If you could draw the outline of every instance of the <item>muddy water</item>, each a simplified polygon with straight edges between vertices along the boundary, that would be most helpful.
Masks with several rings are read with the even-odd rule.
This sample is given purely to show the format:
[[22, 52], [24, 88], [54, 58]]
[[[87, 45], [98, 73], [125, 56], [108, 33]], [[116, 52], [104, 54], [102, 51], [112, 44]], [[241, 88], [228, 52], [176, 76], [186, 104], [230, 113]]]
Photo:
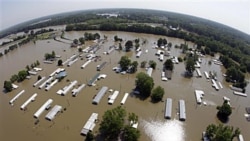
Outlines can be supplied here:
[[[212, 58], [202, 58], [202, 63], [201, 72], [206, 71], [217, 71], [218, 81], [222, 82], [224, 88], [217, 91], [211, 86], [211, 82], [206, 80], [204, 76], [200, 78], [195, 77], [191, 79], [183, 77], [185, 67], [184, 63], [176, 64], [174, 70], [172, 80], [165, 82], [161, 81], [161, 71], [163, 62], [160, 62], [155, 55], [156, 50], [152, 48], [153, 43], [161, 36], [120, 32], [108, 32], [90, 31], [94, 33], [99, 32], [101, 36], [108, 35], [108, 42], [105, 42], [97, 54], [102, 56], [100, 61], [92, 62], [84, 69], [80, 69], [81, 66], [87, 59], [79, 60], [70, 67], [65, 66], [68, 75], [65, 79], [54, 86], [47, 92], [43, 89], [42, 90], [32, 87], [38, 76], [34, 76], [30, 79], [18, 84], [19, 88], [7, 94], [2, 93], [0, 96], [0, 138], [7, 141], [24, 140], [34, 140], [38, 141], [51, 140], [59, 140], [66, 141], [70, 140], [79, 141], [85, 138], [80, 135], [80, 131], [91, 114], [94, 112], [98, 113], [100, 118], [106, 110], [118, 106], [125, 92], [130, 92], [134, 87], [135, 74], [126, 75], [117, 74], [111, 69], [119, 64], [117, 63], [122, 55], [127, 55], [131, 57], [131, 60], [136, 60], [139, 62], [153, 60], [157, 61], [157, 69], [153, 71], [152, 77], [154, 78], [155, 86], [161, 85], [165, 90], [165, 94], [164, 99], [169, 98], [173, 98], [173, 118], [178, 119], [178, 100], [183, 98], [186, 102], [186, 108], [187, 120], [180, 125], [183, 126], [185, 135], [183, 140], [192, 141], [199, 141], [202, 133], [208, 124], [213, 123], [219, 123], [216, 117], [216, 106], [223, 103], [222, 97], [227, 95], [231, 100], [231, 105], [235, 107], [229, 121], [228, 125], [232, 125], [240, 128], [245, 139], [250, 139], [250, 135], [248, 133], [250, 126], [243, 116], [245, 112], [245, 107], [250, 105], [249, 97], [247, 98], [235, 96], [228, 87], [229, 84], [225, 82], [222, 75], [225, 70], [220, 66], [212, 64], [208, 66], [208, 61]], [[0, 64], [1, 68], [0, 79], [1, 88], [4, 81], [10, 78], [12, 74], [16, 73], [27, 65], [37, 60], [41, 61], [41, 66], [44, 70], [38, 73], [39, 75], [48, 77], [57, 67], [57, 61], [53, 64], [43, 64], [42, 61], [45, 53], [54, 51], [58, 54], [62, 56], [62, 60], [65, 60], [77, 52], [77, 49], [70, 48], [69, 45], [51, 40], [37, 41], [36, 44], [30, 43], [0, 58]], [[143, 101], [132, 95], [127, 100], [124, 107], [128, 112], [133, 112], [137, 114], [141, 121], [151, 121], [151, 120], [164, 122], [167, 120], [163, 119], [165, 102], [161, 102], [156, 104], [152, 104], [149, 99]], [[78, 84], [85, 83], [97, 73], [96, 66], [101, 63], [106, 60], [109, 64], [100, 72], [108, 75], [106, 79], [98, 81], [96, 87], [85, 87], [77, 97], [72, 97], [70, 92], [65, 96], [56, 95], [56, 91], [70, 83], [65, 80], [77, 80]], [[138, 38], [147, 40], [147, 44], [142, 46], [143, 53], [140, 58], [136, 58], [136, 53], [133, 51], [127, 54], [124, 52], [115, 51], [108, 55], [101, 54], [109, 49], [107, 48], [115, 43], [112, 41], [114, 34], [126, 40]], [[42, 104], [49, 98], [54, 99], [52, 106], [56, 104], [61, 105], [68, 110], [58, 114], [53, 122], [45, 120], [46, 111], [39, 117], [40, 121], [38, 125], [34, 124], [35, 120], [32, 116]], [[109, 93], [104, 96], [99, 105], [92, 105], [92, 99], [102, 86], [107, 86], [112, 89], [121, 91], [113, 105], [108, 105], [108, 97]], [[205, 101], [212, 105], [204, 106], [197, 106], [194, 93], [195, 88], [205, 91]], [[34, 93], [38, 93], [36, 100], [28, 105], [25, 112], [20, 110], [20, 106]], [[148, 132], [144, 132], [144, 122], [138, 125], [142, 135], [140, 140], [145, 141], [149, 141], [156, 138], [149, 137]], [[9, 106], [8, 101], [24, 88], [26, 92], [14, 103], [14, 106]], [[84, 35], [84, 32], [70, 32], [65, 34], [66, 38], [74, 39]], [[173, 46], [184, 42], [183, 40], [172, 38], [167, 38], [167, 40], [172, 42]], [[172, 47], [171, 56], [177, 56], [181, 55], [181, 50]], [[99, 125], [95, 127], [94, 133], [97, 133]], [[138, 73], [146, 70], [138, 68]], [[144, 53], [147, 48], [149, 53]], [[191, 48], [193, 44], [188, 42]], [[247, 94], [250, 90], [248, 85]], [[91, 42], [86, 43], [91, 45]]]

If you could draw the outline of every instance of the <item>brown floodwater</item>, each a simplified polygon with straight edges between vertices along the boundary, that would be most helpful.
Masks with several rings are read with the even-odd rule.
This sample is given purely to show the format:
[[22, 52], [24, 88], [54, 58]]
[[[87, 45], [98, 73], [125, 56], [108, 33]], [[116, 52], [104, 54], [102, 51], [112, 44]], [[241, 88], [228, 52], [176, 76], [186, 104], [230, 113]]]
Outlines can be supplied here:
[[[187, 120], [181, 123], [184, 130], [183, 140], [188, 141], [197, 141], [201, 140], [201, 134], [206, 128], [208, 124], [215, 123], [220, 123], [216, 116], [216, 106], [223, 103], [223, 96], [228, 96], [231, 100], [231, 104], [234, 108], [233, 112], [227, 125], [231, 125], [235, 127], [239, 127], [246, 141], [250, 138], [249, 132], [250, 124], [246, 120], [244, 116], [246, 106], [250, 106], [250, 101], [249, 97], [243, 97], [235, 96], [229, 88], [229, 84], [226, 83], [222, 75], [225, 71], [224, 67], [213, 64], [209, 66], [208, 61], [213, 58], [207, 57], [202, 58], [202, 65], [201, 70], [203, 77], [199, 78], [195, 77], [191, 78], [182, 77], [185, 70], [185, 63], [176, 64], [173, 74], [172, 79], [166, 82], [161, 81], [161, 76], [162, 64], [155, 55], [156, 49], [151, 48], [158, 38], [164, 36], [123, 32], [112, 32], [88, 31], [93, 33], [98, 32], [101, 36], [106, 35], [108, 39], [97, 53], [101, 56], [101, 60], [91, 62], [85, 69], [81, 69], [81, 65], [86, 61], [86, 58], [80, 59], [70, 67], [64, 66], [68, 74], [66, 78], [54, 86], [48, 91], [32, 86], [38, 76], [32, 76], [32, 78], [21, 83], [15, 83], [20, 87], [7, 94], [4, 93], [0, 94], [0, 138], [4, 141], [29, 140], [43, 141], [46, 140], [57, 140], [66, 141], [70, 140], [79, 141], [85, 138], [79, 134], [82, 128], [92, 113], [95, 112], [99, 114], [99, 119], [102, 120], [102, 116], [106, 110], [119, 106], [125, 92], [130, 93], [134, 87], [135, 78], [136, 74], [127, 74], [123, 75], [115, 73], [112, 68], [116, 66], [122, 55], [128, 55], [131, 59], [139, 62], [153, 60], [157, 61], [157, 68], [153, 72], [152, 76], [157, 87], [159, 85], [165, 88], [165, 94], [163, 99], [172, 98], [173, 102], [172, 117], [178, 121], [178, 100], [184, 99], [186, 103], [186, 108]], [[48, 77], [57, 67], [57, 61], [52, 64], [46, 64], [42, 63], [43, 58], [45, 53], [50, 53], [53, 51], [62, 56], [63, 61], [77, 53], [77, 48], [70, 48], [68, 44], [63, 43], [52, 40], [42, 40], [35, 43], [29, 43], [7, 54], [0, 58], [0, 85], [2, 90], [4, 80], [8, 80], [11, 76], [37, 60], [41, 62], [39, 67], [43, 68], [39, 75]], [[150, 102], [150, 98], [141, 100], [131, 94], [123, 106], [128, 113], [133, 112], [137, 114], [140, 120], [138, 128], [141, 132], [140, 141], [149, 141], [155, 139], [146, 132], [144, 126], [145, 121], [168, 122], [164, 117], [164, 112], [165, 102], [161, 102], [154, 104]], [[101, 72], [108, 75], [105, 79], [96, 82], [96, 86], [90, 87], [86, 87], [79, 93], [77, 97], [72, 97], [70, 92], [65, 96], [56, 95], [57, 91], [70, 83], [65, 80], [77, 80], [78, 84], [85, 83], [93, 77], [97, 72], [95, 67], [105, 61], [109, 62]], [[134, 50], [128, 53], [121, 51], [115, 51], [108, 55], [104, 55], [103, 52], [108, 50], [108, 47], [114, 44], [113, 37], [116, 35], [126, 40], [133, 40], [137, 38], [146, 39], [147, 43], [141, 47], [143, 52], [140, 58], [136, 58], [136, 54]], [[45, 119], [46, 111], [39, 117], [40, 122], [36, 125], [33, 115], [44, 102], [50, 98], [54, 100], [52, 105], [60, 105], [68, 109], [60, 114], [51, 122]], [[106, 86], [112, 89], [121, 91], [113, 105], [108, 105], [108, 97], [109, 93], [104, 96], [98, 105], [93, 105], [92, 100], [102, 86]], [[216, 71], [218, 79], [222, 84], [224, 88], [217, 91], [211, 86], [211, 82], [206, 80], [202, 71]], [[180, 39], [165, 37], [168, 41], [172, 42], [171, 56], [182, 56], [181, 50], [173, 47], [185, 42]], [[208, 106], [201, 106], [196, 104], [194, 89], [204, 90], [205, 94], [204, 100], [208, 103]], [[27, 111], [21, 111], [20, 106], [34, 93], [38, 94], [36, 100], [27, 106]], [[66, 32], [65, 37], [70, 39], [74, 39], [84, 35], [84, 32]], [[9, 101], [18, 93], [24, 89], [26, 92], [15, 101], [13, 106], [9, 105]], [[94, 133], [97, 134], [99, 125], [94, 128]], [[138, 72], [145, 72], [145, 69], [138, 68]], [[190, 47], [194, 47], [193, 43], [187, 42]], [[250, 88], [248, 85], [246, 93], [249, 93]], [[92, 44], [92, 42], [86, 42], [87, 46]], [[148, 53], [144, 53], [147, 48]]]

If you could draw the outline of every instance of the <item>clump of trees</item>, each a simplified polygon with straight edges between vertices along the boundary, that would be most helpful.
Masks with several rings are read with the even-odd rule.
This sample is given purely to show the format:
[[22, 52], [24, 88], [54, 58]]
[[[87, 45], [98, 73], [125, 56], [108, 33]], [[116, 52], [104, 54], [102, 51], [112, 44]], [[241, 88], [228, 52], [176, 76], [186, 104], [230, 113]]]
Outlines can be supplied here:
[[141, 96], [146, 98], [149, 97], [154, 86], [154, 82], [152, 77], [148, 76], [146, 73], [142, 72], [141, 72], [137, 74], [135, 82], [136, 86], [136, 87], [139, 91], [141, 95]]
[[125, 44], [125, 49], [128, 53], [133, 47], [133, 42], [130, 40], [128, 40]]
[[167, 59], [164, 63], [164, 68], [165, 70], [169, 70], [172, 71], [174, 69], [174, 65], [171, 59]]
[[4, 88], [6, 92], [8, 92], [12, 91], [13, 88], [12, 85], [11, 81], [4, 81], [4, 85], [3, 88]]
[[46, 61], [47, 60], [55, 59], [56, 56], [55, 51], [52, 51], [52, 53], [45, 53], [44, 57]]
[[229, 102], [225, 100], [222, 105], [223, 106], [217, 106], [217, 111], [218, 109], [217, 115], [220, 120], [224, 122], [228, 121], [228, 119], [232, 112], [232, 108], [231, 107], [228, 103]]
[[158, 86], [152, 90], [151, 99], [153, 102], [157, 102], [161, 101], [165, 93], [164, 88], [160, 87], [162, 86]]
[[60, 59], [59, 59], [57, 64], [58, 66], [62, 66], [63, 65], [63, 61]]
[[116, 34], [114, 37], [114, 41], [117, 42], [117, 41], [122, 42], [123, 41], [121, 37], [120, 39]]
[[164, 37], [164, 39], [160, 38], [159, 38], [157, 42], [158, 47], [164, 46], [167, 45], [168, 42], [167, 41]]
[[120, 66], [122, 70], [123, 71], [127, 71], [131, 73], [135, 73], [137, 71], [138, 63], [137, 61], [133, 61], [133, 63], [130, 59], [130, 58], [127, 57], [129, 56], [122, 56], [119, 62]]
[[100, 34], [98, 33], [93, 33], [95, 34], [86, 32], [85, 31], [84, 36], [85, 41], [93, 40], [100, 39]]
[[110, 110], [107, 110], [104, 114], [102, 118], [103, 120], [101, 121], [99, 130], [101, 134], [104, 138], [104, 140], [118, 140], [120, 133], [123, 140], [136, 141], [139, 139], [140, 135], [140, 131], [132, 127], [131, 127], [133, 123], [137, 123], [138, 121], [138, 115], [137, 117], [134, 113], [130, 114], [129, 114], [127, 123], [129, 123], [130, 124], [126, 124], [126, 118], [127, 114], [125, 110], [125, 109], [120, 106]]
[[211, 124], [207, 126], [206, 131], [206, 136], [212, 141], [232, 141], [234, 138], [239, 136], [240, 132], [239, 128], [236, 128], [234, 131], [234, 128], [229, 126], [224, 126], [221, 124], [217, 125], [213, 124]]
[[149, 63], [149, 67], [154, 68], [152, 69], [156, 69], [157, 64], [154, 60], [150, 60]]

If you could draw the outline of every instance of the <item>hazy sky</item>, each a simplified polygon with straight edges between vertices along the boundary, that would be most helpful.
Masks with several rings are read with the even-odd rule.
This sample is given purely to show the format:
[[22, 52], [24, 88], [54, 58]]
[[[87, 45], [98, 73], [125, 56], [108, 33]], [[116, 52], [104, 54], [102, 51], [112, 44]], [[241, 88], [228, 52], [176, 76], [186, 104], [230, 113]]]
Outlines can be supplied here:
[[154, 9], [182, 13], [195, 16], [200, 17], [211, 20], [228, 25], [244, 32], [250, 34], [250, 0], [0, 0], [0, 30], [4, 29], [22, 22], [36, 18], [53, 14], [78, 10], [90, 9], [107, 8], [135, 8]]

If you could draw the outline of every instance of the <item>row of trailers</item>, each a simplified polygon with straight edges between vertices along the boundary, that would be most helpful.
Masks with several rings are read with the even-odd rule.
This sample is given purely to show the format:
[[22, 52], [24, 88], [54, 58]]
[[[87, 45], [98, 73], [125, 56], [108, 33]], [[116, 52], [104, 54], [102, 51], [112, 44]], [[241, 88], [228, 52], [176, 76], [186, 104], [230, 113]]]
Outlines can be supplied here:
[[[52, 99], [48, 99], [35, 113], [33, 116], [35, 117], [33, 118], [39, 118], [39, 117], [45, 110], [49, 110], [53, 101]], [[59, 112], [62, 111], [62, 106], [58, 105], [55, 105], [47, 114], [45, 117], [47, 120], [52, 121]], [[29, 103], [34, 102], [32, 101], [36, 101], [35, 100], [38, 95], [39, 94], [35, 93], [27, 99], [20, 107], [21, 110], [26, 110]], [[15, 97], [10, 100], [9, 103], [10, 105], [14, 105], [14, 103], [19, 97], [25, 93], [25, 90], [22, 90], [22, 91], [18, 93]]]
[[[172, 115], [172, 100], [171, 98], [167, 98], [165, 106], [165, 113], [164, 117], [167, 119], [171, 119]], [[185, 105], [185, 101], [183, 100], [179, 100], [179, 118], [181, 121], [185, 121], [186, 119], [186, 114]]]

